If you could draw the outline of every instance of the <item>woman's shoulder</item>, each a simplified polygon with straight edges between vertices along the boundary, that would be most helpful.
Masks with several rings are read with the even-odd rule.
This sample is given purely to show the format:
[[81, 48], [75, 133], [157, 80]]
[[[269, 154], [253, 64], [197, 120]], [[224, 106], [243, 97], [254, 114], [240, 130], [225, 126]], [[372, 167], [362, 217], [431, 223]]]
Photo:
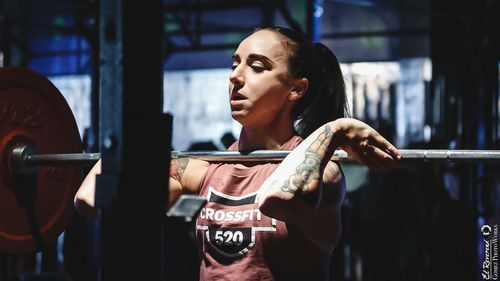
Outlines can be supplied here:
[[177, 176], [179, 181], [182, 185], [184, 190], [188, 191], [190, 193], [198, 193], [199, 189], [207, 171], [209, 166], [209, 162], [197, 159], [187, 158], [183, 158], [178, 160], [176, 164], [172, 163], [174, 165], [174, 169], [176, 169]]

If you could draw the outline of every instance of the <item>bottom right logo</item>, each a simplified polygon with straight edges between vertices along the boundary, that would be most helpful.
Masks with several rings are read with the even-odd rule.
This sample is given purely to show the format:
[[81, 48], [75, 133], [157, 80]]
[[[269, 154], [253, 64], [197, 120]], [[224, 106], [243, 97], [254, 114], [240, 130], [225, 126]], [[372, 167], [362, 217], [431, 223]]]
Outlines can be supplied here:
[[496, 224], [492, 226], [488, 225], [483, 225], [481, 228], [481, 232], [483, 237], [484, 247], [484, 259], [482, 263], [482, 272], [481, 272], [483, 280], [498, 280], [498, 225]]

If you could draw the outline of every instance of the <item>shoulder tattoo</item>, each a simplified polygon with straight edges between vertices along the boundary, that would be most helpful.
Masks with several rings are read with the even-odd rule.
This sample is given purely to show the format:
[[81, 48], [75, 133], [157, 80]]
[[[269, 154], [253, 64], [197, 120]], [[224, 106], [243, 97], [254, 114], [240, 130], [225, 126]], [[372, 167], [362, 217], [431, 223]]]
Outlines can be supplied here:
[[170, 177], [171, 177], [179, 181], [180, 181], [185, 170], [188, 164], [189, 160], [188, 158], [182, 158], [178, 159], [175, 159], [171, 161], [170, 170]]

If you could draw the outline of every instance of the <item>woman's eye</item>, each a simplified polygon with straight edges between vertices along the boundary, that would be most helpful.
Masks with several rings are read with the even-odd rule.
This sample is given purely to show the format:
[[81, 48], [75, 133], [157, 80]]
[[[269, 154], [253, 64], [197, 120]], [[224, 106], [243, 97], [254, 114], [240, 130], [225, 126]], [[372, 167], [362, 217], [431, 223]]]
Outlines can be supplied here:
[[234, 70], [238, 65], [237, 64], [233, 64], [232, 66], [231, 64], [231, 69]]
[[260, 65], [251, 65], [251, 67], [253, 70], [254, 71], [259, 73], [264, 71], [265, 69], [265, 67]]

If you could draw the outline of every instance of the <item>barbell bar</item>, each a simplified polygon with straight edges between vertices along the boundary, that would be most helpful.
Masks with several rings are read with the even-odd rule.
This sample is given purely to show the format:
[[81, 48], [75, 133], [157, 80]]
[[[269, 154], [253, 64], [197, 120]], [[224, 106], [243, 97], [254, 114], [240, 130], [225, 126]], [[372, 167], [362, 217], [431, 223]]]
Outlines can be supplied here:
[[[456, 150], [434, 149], [401, 149], [402, 161], [405, 162], [462, 162], [471, 163], [500, 161], [500, 150]], [[191, 158], [203, 160], [211, 162], [233, 162], [280, 161], [286, 157], [291, 151], [287, 150], [260, 150], [252, 151], [247, 153], [238, 151], [224, 151], [171, 151], [171, 159]], [[15, 161], [25, 161], [27, 166], [46, 165], [56, 165], [60, 163], [69, 163], [92, 162], [98, 161], [101, 157], [101, 153], [78, 153], [74, 154], [35, 154], [26, 156], [24, 159], [12, 159]], [[332, 160], [339, 161], [355, 161], [344, 150], [336, 150], [333, 155]]]
[[[403, 162], [461, 162], [474, 163], [483, 162], [500, 161], [500, 150], [456, 150], [434, 149], [399, 149]], [[181, 158], [191, 158], [203, 160], [211, 162], [234, 162], [257, 161], [280, 161], [288, 155], [291, 151], [285, 150], [257, 150], [248, 153], [237, 151], [172, 151], [171, 156], [172, 159]], [[331, 160], [340, 161], [356, 161], [343, 150], [335, 150]]]

